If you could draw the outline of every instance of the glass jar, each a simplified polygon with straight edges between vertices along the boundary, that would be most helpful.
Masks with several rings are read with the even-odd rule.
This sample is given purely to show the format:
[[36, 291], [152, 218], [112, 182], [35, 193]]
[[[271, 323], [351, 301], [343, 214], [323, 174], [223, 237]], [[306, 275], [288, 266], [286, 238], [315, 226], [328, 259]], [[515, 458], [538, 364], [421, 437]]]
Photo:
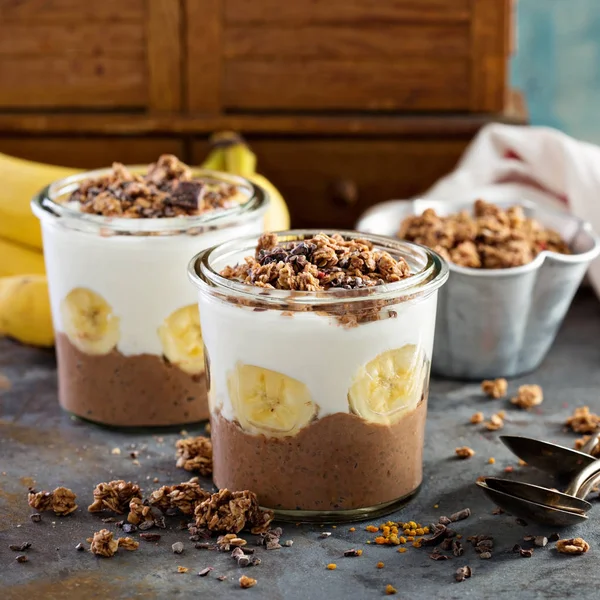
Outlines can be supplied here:
[[[233, 266], [255, 252], [257, 236], [247, 236], [203, 251], [190, 262], [189, 274], [199, 291], [199, 305], [205, 346], [213, 451], [213, 480], [219, 488], [255, 491], [262, 506], [275, 510], [277, 518], [292, 521], [345, 521], [377, 516], [397, 509], [416, 493], [422, 481], [422, 458], [430, 368], [438, 290], [448, 277], [447, 264], [432, 250], [404, 241], [344, 231], [324, 231], [328, 234], [339, 233], [346, 239], [368, 239], [376, 250], [385, 250], [395, 258], [404, 257], [413, 275], [395, 283], [350, 290], [332, 289], [317, 292], [291, 291], [253, 286], [219, 276], [224, 266]], [[299, 230], [278, 233], [279, 243], [310, 239], [320, 231]]]
[[[104, 169], [79, 174], [53, 183], [32, 200], [32, 210], [41, 221], [45, 261], [56, 340], [58, 368], [59, 401], [63, 408], [79, 417], [111, 426], [132, 427], [179, 425], [208, 419], [203, 350], [195, 290], [186, 277], [185, 267], [191, 255], [236, 236], [262, 233], [268, 199], [262, 189], [243, 178], [199, 169], [191, 169], [193, 177], [209, 184], [232, 183], [246, 198], [233, 208], [208, 212], [201, 215], [167, 218], [139, 218], [109, 217], [81, 212], [66, 201], [84, 180], [107, 175], [112, 170]], [[148, 167], [128, 166], [130, 172], [143, 174]]]

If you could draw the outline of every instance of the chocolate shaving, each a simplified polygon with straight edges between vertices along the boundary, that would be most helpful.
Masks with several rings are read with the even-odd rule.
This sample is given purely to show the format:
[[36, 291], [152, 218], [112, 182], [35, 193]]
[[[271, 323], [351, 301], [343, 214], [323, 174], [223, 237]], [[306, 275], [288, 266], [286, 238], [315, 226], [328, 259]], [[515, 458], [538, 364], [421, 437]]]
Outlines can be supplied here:
[[357, 557], [361, 555], [363, 553], [358, 551], [360, 550], [355, 549], [352, 549], [344, 551], [343, 556], [346, 557]]
[[213, 569], [214, 571], [213, 567], [207, 567], [198, 572], [198, 576], [203, 577], [207, 576]]
[[443, 525], [439, 525], [431, 537], [425, 538], [426, 537], [421, 538], [421, 545], [428, 546], [434, 546], [441, 540], [447, 537], [447, 528]]
[[451, 522], [455, 522], [460, 521], [466, 519], [470, 516], [471, 516], [471, 510], [468, 508], [466, 508], [453, 514], [449, 518]]
[[9, 545], [9, 549], [13, 551], [19, 551], [21, 552], [26, 550], [30, 548], [32, 544], [31, 542], [24, 542], [20, 545], [14, 544]]
[[437, 561], [444, 560], [448, 560], [452, 558], [451, 556], [442, 554], [438, 552], [437, 552], [435, 548], [434, 550], [429, 556], [430, 559]]
[[139, 536], [140, 538], [146, 540], [144, 541], [153, 542], [158, 541], [161, 539], [161, 535], [157, 533], [140, 533]]
[[453, 540], [452, 543], [452, 551], [454, 556], [458, 557], [464, 554], [464, 549], [461, 543], [457, 540]]
[[456, 570], [455, 574], [455, 578], [457, 582], [461, 582], [468, 578], [470, 578], [472, 574], [472, 570], [469, 566], [465, 566]]

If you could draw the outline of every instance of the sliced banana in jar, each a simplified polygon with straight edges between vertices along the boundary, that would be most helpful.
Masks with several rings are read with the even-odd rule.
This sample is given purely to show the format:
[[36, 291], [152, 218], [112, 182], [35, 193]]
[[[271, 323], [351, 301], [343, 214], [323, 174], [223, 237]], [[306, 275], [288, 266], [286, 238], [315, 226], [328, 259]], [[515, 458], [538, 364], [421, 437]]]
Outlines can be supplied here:
[[228, 376], [228, 389], [235, 416], [243, 430], [250, 433], [276, 437], [293, 436], [314, 419], [318, 411], [318, 407], [313, 401], [307, 386], [301, 382], [278, 372], [251, 365], [239, 364]]
[[385, 424], [394, 424], [405, 414], [416, 407], [422, 396], [427, 370], [427, 361], [422, 351], [416, 345], [410, 344], [400, 348], [383, 352], [358, 370], [348, 391], [348, 400], [352, 412], [370, 422]]
[[179, 308], [166, 318], [157, 331], [162, 345], [164, 355], [170, 362], [191, 375], [197, 375], [203, 373], [205, 369], [204, 350], [197, 303]]
[[104, 355], [110, 353], [116, 346], [120, 337], [120, 319], [113, 314], [112, 307], [101, 295], [87, 288], [78, 287], [71, 290], [61, 303], [60, 308], [64, 332], [72, 344], [82, 352], [92, 355]]

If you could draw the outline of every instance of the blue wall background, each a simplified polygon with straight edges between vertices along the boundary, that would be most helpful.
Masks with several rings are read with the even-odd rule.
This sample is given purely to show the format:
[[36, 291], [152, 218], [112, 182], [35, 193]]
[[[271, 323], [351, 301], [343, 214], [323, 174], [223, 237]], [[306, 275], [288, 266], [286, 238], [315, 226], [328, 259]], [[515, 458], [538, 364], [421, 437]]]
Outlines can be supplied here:
[[513, 85], [525, 93], [532, 124], [546, 125], [558, 128], [575, 137], [600, 144], [600, 0], [517, 0], [517, 52], [511, 64]]

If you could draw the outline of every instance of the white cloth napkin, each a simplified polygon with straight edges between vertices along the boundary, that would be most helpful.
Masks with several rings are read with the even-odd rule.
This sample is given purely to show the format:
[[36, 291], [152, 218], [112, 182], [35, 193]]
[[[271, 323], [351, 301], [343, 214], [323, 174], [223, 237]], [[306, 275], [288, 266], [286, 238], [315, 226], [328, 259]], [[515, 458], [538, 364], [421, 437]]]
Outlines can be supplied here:
[[[491, 202], [509, 199], [527, 199], [550, 207], [568, 211], [580, 218], [589, 221], [596, 233], [600, 233], [600, 146], [577, 140], [557, 130], [548, 127], [514, 126], [494, 123], [484, 126], [469, 145], [454, 171], [440, 180], [421, 197], [441, 200], [445, 199], [470, 200], [481, 198]], [[600, 298], [600, 258], [591, 264], [588, 274], [596, 293]]]

